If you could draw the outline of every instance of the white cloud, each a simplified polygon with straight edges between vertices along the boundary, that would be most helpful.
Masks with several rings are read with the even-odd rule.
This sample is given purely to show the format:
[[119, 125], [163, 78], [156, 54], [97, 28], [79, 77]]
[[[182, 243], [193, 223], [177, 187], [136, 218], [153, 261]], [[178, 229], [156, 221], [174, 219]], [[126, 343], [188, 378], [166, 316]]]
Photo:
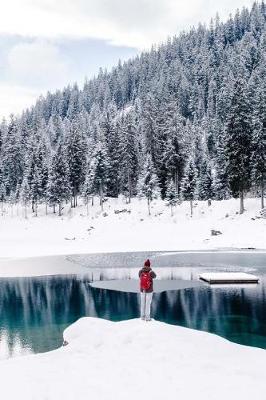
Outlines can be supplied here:
[[11, 47], [7, 55], [7, 60], [5, 68], [6, 72], [5, 81], [0, 82], [0, 117], [6, 117], [12, 113], [19, 114], [24, 109], [33, 105], [40, 94], [45, 94], [48, 90], [52, 91], [65, 85], [69, 84], [69, 71], [70, 61], [66, 59], [66, 56], [60, 52], [56, 44], [50, 42], [46, 39], [32, 39], [27, 41], [20, 41]]
[[10, 50], [8, 56], [8, 62], [9, 80], [23, 84], [23, 86], [28, 84], [35, 87], [48, 89], [52, 89], [56, 87], [59, 87], [67, 82], [68, 68], [68, 62], [55, 45], [43, 40], [37, 40], [30, 42], [21, 42], [13, 46]]
[[229, 12], [233, 12], [238, 7], [251, 5], [254, 0], [223, 0], [216, 2], [208, 0], [88, 0], [9, 0], [1, 5], [0, 24], [0, 33], [16, 34], [35, 37], [54, 38], [62, 36], [71, 37], [84, 37], [104, 39], [116, 44], [140, 48], [147, 48], [153, 43], [159, 42], [183, 29], [199, 22], [207, 22], [218, 11], [222, 18], [228, 16]]
[[19, 86], [11, 85], [2, 83], [0, 86], [0, 118], [4, 117], [8, 117], [11, 113], [16, 115], [20, 113], [27, 107], [29, 107], [34, 104], [39, 95], [39, 93], [35, 90]]

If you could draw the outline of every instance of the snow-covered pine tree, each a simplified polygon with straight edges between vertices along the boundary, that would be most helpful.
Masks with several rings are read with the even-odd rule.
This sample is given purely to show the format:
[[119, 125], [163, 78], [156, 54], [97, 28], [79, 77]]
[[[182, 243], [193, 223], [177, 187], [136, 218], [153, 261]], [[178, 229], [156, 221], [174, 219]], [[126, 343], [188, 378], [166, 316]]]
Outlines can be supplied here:
[[80, 192], [80, 190], [85, 178], [85, 170], [86, 162], [87, 146], [86, 139], [84, 136], [83, 132], [80, 128], [78, 119], [77, 118], [70, 124], [70, 128], [67, 132], [65, 141], [66, 145], [67, 158], [69, 166], [69, 178], [72, 190], [72, 199], [71, 203], [73, 207], [77, 207], [77, 197]]
[[89, 175], [87, 175], [83, 184], [82, 189], [81, 195], [83, 199], [84, 203], [86, 205], [87, 213], [87, 217], [89, 214], [89, 198], [93, 196], [92, 189], [92, 183]]
[[30, 176], [31, 177], [27, 179], [30, 181], [30, 195], [32, 203], [32, 209], [36, 216], [38, 216], [38, 204], [41, 198], [42, 192], [41, 181], [40, 172], [39, 174], [38, 164], [34, 163], [31, 169]]
[[167, 183], [165, 199], [168, 206], [170, 206], [171, 212], [171, 216], [173, 216], [173, 207], [175, 207], [178, 202], [178, 195], [176, 185], [173, 179], [169, 179]]
[[161, 194], [160, 190], [158, 177], [155, 170], [152, 160], [151, 155], [147, 154], [145, 162], [141, 173], [140, 174], [137, 186], [137, 192], [139, 197], [146, 197], [148, 206], [148, 212], [151, 216], [150, 207], [151, 203], [153, 199], [159, 198]]
[[244, 213], [244, 194], [250, 187], [251, 182], [250, 179], [251, 137], [251, 122], [252, 118], [251, 113], [250, 106], [248, 102], [247, 90], [247, 86], [244, 80], [239, 77], [235, 82], [230, 111], [227, 118], [226, 127], [226, 137], [225, 150], [228, 161], [227, 168], [228, 177], [231, 190], [234, 197], [240, 197], [240, 214]]
[[75, 118], [81, 110], [80, 109], [80, 91], [76, 82], [73, 86], [74, 87], [70, 88], [70, 92], [68, 104], [67, 115], [66, 115], [70, 121], [71, 120]]
[[2, 166], [0, 161], [0, 196], [1, 210], [1, 214], [3, 217], [4, 203], [6, 200], [6, 193], [5, 184], [3, 179], [3, 175], [2, 170], [3, 172], [3, 168]]
[[143, 138], [144, 145], [145, 147], [145, 151], [148, 151], [152, 157], [152, 161], [157, 156], [156, 152], [156, 148], [158, 143], [157, 138], [157, 110], [156, 106], [157, 106], [155, 97], [150, 93], [146, 94], [148, 95], [143, 96], [140, 106], [140, 110], [139, 119], [140, 117], [139, 126], [140, 131]]
[[2, 182], [0, 185], [0, 196], [1, 210], [1, 214], [3, 217], [4, 209], [4, 204], [6, 200], [6, 195], [5, 186]]
[[13, 213], [14, 208], [14, 204], [15, 206], [17, 202], [17, 188], [14, 188], [16, 189], [12, 191], [9, 195], [8, 200], [9, 204], [11, 207], [11, 214], [12, 218], [14, 215], [14, 211]]
[[120, 126], [119, 124], [120, 120], [118, 117], [117, 121], [113, 121], [110, 123], [108, 140], [103, 139], [105, 144], [106, 142], [106, 147], [109, 164], [109, 172], [108, 174], [109, 178], [107, 184], [107, 195], [111, 197], [116, 197], [119, 195], [120, 185], [120, 176], [119, 172], [120, 166], [120, 159], [119, 138]]
[[99, 196], [100, 200], [101, 209], [103, 210], [104, 195], [105, 195], [108, 181], [109, 177], [109, 172], [110, 166], [106, 148], [102, 142], [97, 144], [92, 156], [88, 170], [88, 174], [86, 178], [92, 194]]
[[252, 176], [255, 185], [256, 185], [260, 188], [261, 204], [261, 208], [264, 209], [264, 195], [265, 187], [266, 165], [266, 84], [265, 80], [266, 78], [265, 69], [261, 79], [260, 84], [256, 91], [255, 97], [253, 117], [252, 149], [251, 163], [252, 171]]
[[59, 139], [61, 139], [65, 132], [65, 127], [61, 117], [59, 114], [55, 114], [50, 117], [46, 125], [46, 136], [50, 143], [53, 148], [57, 145]]
[[211, 167], [210, 162], [207, 158], [206, 154], [202, 161], [200, 169], [199, 178], [198, 191], [199, 199], [202, 200], [206, 200], [211, 199], [214, 197], [213, 188], [213, 180]]
[[6, 190], [5, 183], [3, 177], [3, 169], [1, 161], [0, 162], [0, 196], [1, 210], [1, 214], [3, 217], [4, 207], [4, 203], [6, 200]]
[[[177, 194], [179, 193], [181, 176], [182, 176], [184, 167], [187, 148], [187, 137], [186, 130], [184, 124], [184, 119], [175, 111], [171, 117], [166, 123], [165, 132], [166, 140], [162, 147], [164, 151], [163, 154], [163, 164], [166, 170], [167, 176], [171, 176], [175, 184]], [[166, 191], [169, 183], [169, 179], [168, 177], [166, 186]]]
[[228, 163], [226, 154], [225, 143], [226, 137], [225, 133], [222, 128], [218, 123], [217, 126], [216, 138], [215, 147], [215, 157], [213, 158], [214, 168], [213, 186], [214, 194], [214, 198], [218, 200], [224, 200], [230, 198], [230, 190], [228, 177], [227, 172], [227, 165]]
[[85, 179], [82, 188], [81, 194], [85, 205], [86, 205], [87, 211], [87, 217], [89, 213], [89, 201], [90, 197], [92, 200], [92, 204], [93, 206], [93, 202], [94, 188], [94, 163], [91, 164], [91, 163], [88, 158]]
[[21, 139], [19, 127], [19, 121], [15, 117], [11, 115], [11, 119], [7, 131], [7, 135], [5, 138], [3, 145], [2, 157], [3, 175], [3, 179], [7, 196], [9, 196], [17, 190], [17, 186], [21, 184], [23, 176], [23, 156], [24, 152], [21, 145]]
[[27, 208], [31, 199], [31, 192], [27, 176], [24, 176], [21, 187], [20, 188], [20, 200], [24, 207], [24, 217], [27, 218]]
[[198, 172], [195, 163], [193, 155], [190, 155], [187, 161], [186, 167], [185, 168], [184, 175], [181, 182], [181, 195], [183, 200], [189, 200], [190, 202], [190, 206], [191, 216], [192, 218], [193, 212], [193, 201], [196, 198], [198, 189]]
[[32, 205], [32, 210], [37, 217], [38, 213], [38, 204], [41, 202], [46, 200], [46, 196], [48, 180], [48, 163], [49, 159], [44, 137], [40, 137], [38, 142], [32, 141], [31, 145], [30, 145], [32, 153], [30, 157], [26, 160], [26, 165], [24, 169], [24, 178], [26, 175], [30, 190], [30, 194]]
[[46, 198], [48, 183], [49, 171], [49, 167], [51, 160], [51, 148], [47, 139], [45, 136], [42, 136], [39, 143], [38, 149], [37, 149], [39, 173], [40, 183], [40, 199], [41, 201], [46, 203], [46, 209], [47, 207], [47, 198]]
[[107, 196], [113, 197], [117, 197], [119, 193], [120, 186], [119, 181], [119, 163], [120, 159], [119, 148], [119, 134], [121, 126], [120, 125], [120, 115], [117, 115], [117, 108], [115, 103], [110, 99], [109, 103], [104, 100], [104, 105], [103, 110], [100, 114], [98, 118], [97, 135], [97, 141], [104, 143], [107, 153], [109, 165], [108, 180], [107, 184], [106, 191]]
[[62, 205], [64, 201], [68, 201], [71, 196], [71, 187], [69, 177], [69, 170], [66, 153], [66, 150], [63, 143], [62, 145], [61, 141], [58, 146], [57, 150], [53, 156], [49, 172], [48, 186], [47, 190], [48, 194], [47, 198], [50, 205], [54, 207], [58, 204], [58, 215], [61, 216], [62, 214]]
[[125, 195], [129, 202], [131, 201], [131, 197], [135, 194], [137, 181], [138, 161], [137, 157], [138, 153], [137, 143], [136, 136], [136, 128], [135, 124], [134, 115], [132, 111], [128, 111], [123, 117], [121, 121], [119, 140], [119, 146], [117, 150], [119, 154], [119, 171], [120, 193]]

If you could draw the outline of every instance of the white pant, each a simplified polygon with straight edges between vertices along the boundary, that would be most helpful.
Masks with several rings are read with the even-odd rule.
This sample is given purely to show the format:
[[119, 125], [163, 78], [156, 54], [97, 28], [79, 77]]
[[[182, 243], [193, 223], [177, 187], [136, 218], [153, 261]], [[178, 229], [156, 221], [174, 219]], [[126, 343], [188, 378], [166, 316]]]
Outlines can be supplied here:
[[148, 293], [144, 292], [142, 292], [140, 293], [141, 301], [141, 318], [150, 319], [150, 315], [151, 305], [152, 300], [153, 292]]

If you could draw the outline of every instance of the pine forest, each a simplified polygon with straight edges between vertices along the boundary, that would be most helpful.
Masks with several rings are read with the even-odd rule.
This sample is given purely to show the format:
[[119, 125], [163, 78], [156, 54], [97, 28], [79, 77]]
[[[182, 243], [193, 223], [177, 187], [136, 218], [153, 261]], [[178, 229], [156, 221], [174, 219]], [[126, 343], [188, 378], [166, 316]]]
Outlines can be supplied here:
[[46, 203], [48, 211], [62, 214], [63, 205], [67, 203], [74, 207], [81, 201], [90, 206], [96, 197], [103, 208], [105, 198], [123, 195], [128, 201], [135, 196], [146, 198], [149, 206], [153, 199], [160, 197], [173, 207], [183, 200], [219, 200], [239, 197], [240, 213], [244, 212], [245, 196], [258, 197], [258, 208], [264, 208], [266, 136], [266, 6], [263, 2], [254, 4], [250, 10], [246, 8], [239, 10], [225, 22], [221, 22], [218, 16], [207, 26], [201, 24], [187, 32], [182, 33], [126, 62], [120, 63], [109, 72], [100, 69], [98, 76], [85, 82], [83, 89], [74, 84], [39, 98], [35, 105], [21, 114], [2, 121], [0, 128], [0, 202], [14, 204], [20, 202], [38, 215], [38, 206]]

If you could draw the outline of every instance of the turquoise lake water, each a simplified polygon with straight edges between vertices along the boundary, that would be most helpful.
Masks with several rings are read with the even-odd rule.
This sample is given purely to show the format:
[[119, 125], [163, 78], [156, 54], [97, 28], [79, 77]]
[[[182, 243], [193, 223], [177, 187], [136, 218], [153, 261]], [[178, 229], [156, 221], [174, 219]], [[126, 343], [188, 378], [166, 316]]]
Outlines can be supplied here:
[[[62, 335], [65, 328], [79, 318], [85, 316], [90, 316], [117, 321], [139, 317], [139, 298], [137, 294], [108, 290], [104, 290], [90, 287], [88, 276], [52, 276], [36, 278], [0, 278], [0, 359], [29, 352], [37, 353], [52, 350], [62, 345]], [[208, 286], [192, 288], [178, 291], [169, 291], [154, 295], [152, 309], [153, 317], [158, 320], [172, 324], [215, 333], [237, 343], [266, 349], [266, 268], [263, 267], [264, 262], [261, 258], [257, 266], [252, 260], [253, 267], [252, 272], [259, 276], [261, 284], [249, 286]], [[199, 272], [209, 270], [209, 266], [203, 267], [201, 262], [199, 267], [195, 265], [182, 267], [174, 266], [170, 275], [174, 279], [197, 279]], [[235, 269], [247, 271], [251, 264], [242, 266], [233, 265]], [[112, 269], [112, 279], [121, 275], [121, 270]]]

